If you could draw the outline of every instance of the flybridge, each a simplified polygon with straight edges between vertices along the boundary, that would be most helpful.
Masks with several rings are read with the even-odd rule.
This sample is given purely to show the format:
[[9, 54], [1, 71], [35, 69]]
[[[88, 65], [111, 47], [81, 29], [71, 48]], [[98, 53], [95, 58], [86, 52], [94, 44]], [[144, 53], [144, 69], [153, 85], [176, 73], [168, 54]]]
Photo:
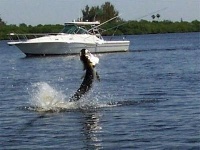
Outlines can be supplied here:
[[[81, 22], [83, 21], [80, 22], [76, 21], [78, 22], [74, 21], [70, 22], [66, 22], [65, 25], [68, 24], [82, 25], [98, 25], [93, 28], [95, 28], [103, 25], [104, 24], [105, 24], [115, 19], [121, 15], [117, 16], [116, 16], [100, 24], [100, 22], [99, 21], [89, 22], [85, 21], [87, 22]], [[92, 30], [91, 28], [90, 30]]]
[[91, 22], [77, 22], [73, 21], [75, 22], [66, 22], [65, 25], [71, 24], [80, 25], [99, 25], [101, 23], [99, 21]]

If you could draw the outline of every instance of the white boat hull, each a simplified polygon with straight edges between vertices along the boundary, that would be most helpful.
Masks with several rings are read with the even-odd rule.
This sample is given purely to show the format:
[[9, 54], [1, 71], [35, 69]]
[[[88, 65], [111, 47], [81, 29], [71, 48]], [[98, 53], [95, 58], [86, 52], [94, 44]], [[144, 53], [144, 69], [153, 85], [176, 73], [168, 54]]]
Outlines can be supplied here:
[[[124, 52], [129, 50], [130, 41], [120, 40], [122, 41], [105, 41], [101, 35], [98, 29], [101, 23], [97, 22], [69, 22], [65, 24], [64, 28], [60, 33], [48, 34], [20, 34], [10, 33], [10, 36], [11, 42], [8, 42], [8, 45], [14, 45], [18, 47], [24, 54], [29, 55], [66, 55], [79, 54], [81, 50], [81, 49], [85, 48], [89, 50], [90, 52], [95, 53], [103, 53], [120, 52]], [[81, 25], [91, 25], [91, 28], [88, 30]]]
[[128, 51], [130, 42], [128, 41], [105, 41], [105, 42], [101, 44], [81, 43], [75, 43], [57, 42], [49, 42], [33, 43], [21, 42], [13, 44], [11, 42], [10, 45], [14, 45], [18, 47], [24, 54], [29, 55], [68, 55], [79, 54], [81, 49], [85, 48], [92, 52], [93, 53], [104, 53], [119, 52], [123, 52]]

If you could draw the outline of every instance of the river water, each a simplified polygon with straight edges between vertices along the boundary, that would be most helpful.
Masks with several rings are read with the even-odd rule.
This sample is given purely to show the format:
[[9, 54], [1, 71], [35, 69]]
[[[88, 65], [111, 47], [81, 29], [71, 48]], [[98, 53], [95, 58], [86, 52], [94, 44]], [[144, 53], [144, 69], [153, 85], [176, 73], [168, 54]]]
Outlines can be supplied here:
[[[5, 41], [0, 41], [0, 140], [0, 149], [111, 149], [200, 149], [200, 33], [182, 33], [178, 34], [136, 35], [124, 37], [131, 41], [130, 52], [106, 54], [98, 54], [100, 61], [96, 68], [101, 79], [101, 82], [96, 81], [91, 91], [76, 104], [69, 103], [68, 100], [79, 87], [81, 82], [81, 78], [84, 74], [82, 66], [78, 56], [35, 57], [27, 57], [16, 48], [7, 46]], [[41, 107], [46, 110], [55, 110], [52, 112], [45, 112], [34, 109], [34, 107]], [[55, 111], [57, 106], [63, 106], [65, 109]]]

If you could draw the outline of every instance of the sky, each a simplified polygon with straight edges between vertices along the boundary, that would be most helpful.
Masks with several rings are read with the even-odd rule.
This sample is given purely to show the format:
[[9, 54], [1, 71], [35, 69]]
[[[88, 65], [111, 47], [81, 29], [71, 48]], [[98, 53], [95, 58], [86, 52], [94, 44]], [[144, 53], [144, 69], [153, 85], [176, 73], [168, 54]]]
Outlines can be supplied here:
[[28, 25], [49, 24], [63, 24], [66, 22], [74, 20], [82, 16], [81, 10], [85, 8], [86, 5], [90, 6], [100, 6], [107, 1], [114, 5], [115, 8], [119, 13], [124, 20], [139, 20], [143, 19], [148, 20], [152, 20], [151, 15], [159, 13], [161, 17], [160, 16], [159, 20], [165, 20], [178, 21], [182, 20], [187, 21], [200, 20], [200, 0], [0, 0], [0, 17], [8, 24], [17, 24], [24, 23]]

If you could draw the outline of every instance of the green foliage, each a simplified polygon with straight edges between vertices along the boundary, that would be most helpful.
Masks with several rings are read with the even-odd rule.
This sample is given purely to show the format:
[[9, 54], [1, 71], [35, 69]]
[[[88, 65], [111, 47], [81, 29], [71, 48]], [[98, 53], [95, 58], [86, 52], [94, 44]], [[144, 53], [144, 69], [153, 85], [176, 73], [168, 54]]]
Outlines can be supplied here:
[[40, 25], [42, 24], [35, 26], [27, 25], [23, 23], [18, 26], [14, 25], [8, 25], [0, 26], [0, 40], [7, 39], [8, 39], [8, 34], [11, 33], [18, 33], [22, 34], [27, 33], [58, 33], [62, 30], [64, 26], [62, 25], [56, 24], [58, 25]]
[[[106, 35], [110, 35], [116, 31], [115, 35], [126, 34], [124, 35], [141, 34], [149, 34], [168, 33], [172, 33], [195, 32], [200, 32], [200, 22], [196, 20], [191, 22], [173, 22], [168, 20], [160, 21], [149, 21], [143, 20], [137, 21], [131, 20], [133, 21], [121, 22], [117, 22], [116, 24], [110, 23], [107, 24], [102, 27], [109, 30], [107, 31], [102, 34]], [[116, 28], [114, 28], [113, 29], [114, 25]], [[109, 28], [113, 28], [111, 29], [110, 31]]]
[[6, 24], [0, 17], [0, 26], [4, 26]]
[[[120, 35], [145, 34], [149, 34], [168, 33], [173, 33], [194, 32], [200, 32], [200, 21], [195, 20], [191, 22], [173, 22], [168, 20], [160, 21], [149, 21], [143, 20], [137, 21], [131, 20], [133, 21], [128, 21], [110, 22], [106, 24], [105, 23], [102, 27], [100, 27], [104, 29], [102, 33], [104, 35]], [[18, 26], [16, 25], [1, 25], [0, 28], [0, 40], [4, 39], [8, 39], [8, 34], [11, 33], [58, 33], [62, 30], [63, 26], [63, 25], [56, 24], [58, 25], [42, 25], [40, 24], [36, 26], [27, 25], [23, 23]]]
[[[83, 13], [82, 20], [85, 21], [97, 21], [104, 22], [116, 16], [118, 16], [118, 11], [116, 11], [113, 5], [109, 2], [104, 2], [106, 3], [100, 6], [102, 7], [96, 6], [92, 6], [91, 8], [87, 5], [86, 5], [84, 10], [82, 10], [82, 15]], [[120, 20], [120, 18], [116, 19], [115, 18], [115, 22]]]

